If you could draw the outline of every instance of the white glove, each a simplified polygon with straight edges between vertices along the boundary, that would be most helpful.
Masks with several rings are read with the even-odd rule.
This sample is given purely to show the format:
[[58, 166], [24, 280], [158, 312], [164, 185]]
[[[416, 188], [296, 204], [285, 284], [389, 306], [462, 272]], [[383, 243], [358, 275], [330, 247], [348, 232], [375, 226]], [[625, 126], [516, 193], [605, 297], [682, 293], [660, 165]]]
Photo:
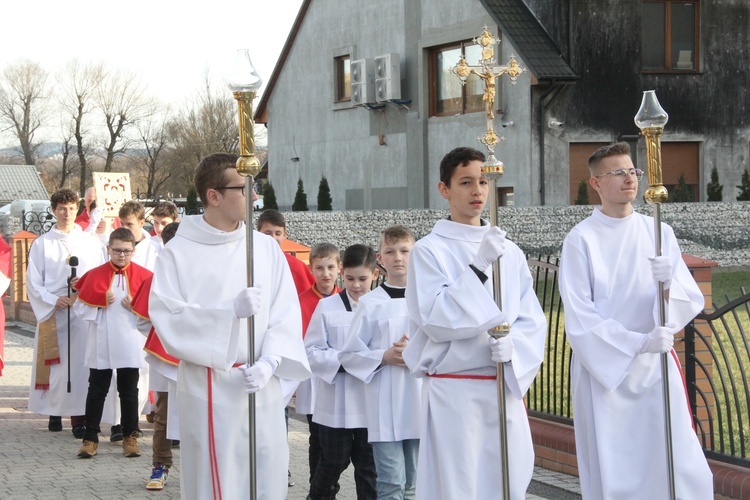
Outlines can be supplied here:
[[645, 336], [639, 350], [639, 353], [667, 353], [672, 349], [674, 342], [674, 336], [671, 332], [670, 327], [664, 326], [666, 327], [657, 326], [649, 334]]
[[269, 356], [262, 356], [254, 365], [245, 364], [238, 367], [242, 373], [246, 392], [249, 394], [258, 392], [265, 386], [273, 375], [279, 364], [277, 360]]
[[503, 336], [505, 337], [495, 338], [490, 336], [488, 340], [491, 350], [491, 358], [494, 363], [502, 363], [511, 361], [513, 350], [513, 343], [510, 335]]
[[235, 314], [237, 318], [247, 318], [256, 314], [260, 310], [261, 300], [261, 289], [258, 285], [254, 287], [249, 287], [241, 290], [235, 298], [233, 304]]
[[663, 282], [665, 291], [671, 286], [672, 266], [668, 257], [664, 256], [657, 257], [650, 257], [652, 276], [655, 282]]
[[89, 215], [90, 219], [90, 223], [85, 232], [95, 232], [97, 228], [103, 217], [103, 212], [98, 206], [91, 211]]
[[504, 254], [505, 248], [505, 240], [506, 232], [495, 225], [486, 232], [480, 244], [478, 251], [471, 264], [479, 270], [483, 272], [487, 270], [494, 262]]

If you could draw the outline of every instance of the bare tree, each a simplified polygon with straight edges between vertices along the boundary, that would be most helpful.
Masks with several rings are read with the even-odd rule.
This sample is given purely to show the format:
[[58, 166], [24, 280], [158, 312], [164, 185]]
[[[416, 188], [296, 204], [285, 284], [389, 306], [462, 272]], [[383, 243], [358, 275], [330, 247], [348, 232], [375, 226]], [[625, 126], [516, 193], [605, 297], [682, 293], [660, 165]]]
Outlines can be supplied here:
[[177, 171], [177, 165], [169, 160], [167, 153], [170, 142], [170, 137], [168, 133], [168, 123], [170, 112], [169, 108], [165, 108], [165, 112], [159, 113], [155, 111], [138, 123], [137, 128], [144, 154], [137, 157], [133, 168], [145, 178], [145, 188], [146, 194], [150, 198], [160, 193]]
[[154, 109], [153, 100], [146, 96], [139, 78], [129, 73], [117, 72], [106, 74], [97, 92], [97, 106], [104, 116], [108, 136], [105, 140], [105, 149], [106, 153], [104, 171], [111, 172], [114, 158], [123, 154], [132, 142], [126, 132], [129, 128], [148, 116]]
[[89, 118], [94, 106], [94, 99], [104, 77], [105, 71], [103, 63], [82, 64], [76, 59], [69, 61], [57, 77], [57, 90], [56, 94], [61, 111], [62, 119], [72, 131], [72, 135], [75, 140], [75, 151], [80, 169], [80, 182], [79, 189], [80, 193], [84, 193], [89, 184], [88, 179], [90, 140], [88, 126]]
[[34, 142], [34, 136], [38, 129], [42, 126], [47, 109], [46, 105], [48, 72], [41, 67], [38, 63], [27, 60], [21, 60], [6, 66], [0, 79], [0, 130], [6, 131], [10, 130], [18, 140], [23, 154], [25, 163], [30, 165], [35, 163], [35, 152], [39, 145]]

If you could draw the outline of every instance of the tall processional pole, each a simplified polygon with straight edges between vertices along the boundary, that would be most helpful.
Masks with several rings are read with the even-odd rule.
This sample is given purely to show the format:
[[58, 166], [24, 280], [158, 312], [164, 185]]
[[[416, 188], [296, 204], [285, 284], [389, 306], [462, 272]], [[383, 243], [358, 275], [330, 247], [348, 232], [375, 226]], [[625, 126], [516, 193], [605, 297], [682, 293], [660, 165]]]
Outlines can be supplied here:
[[[254, 177], [260, 172], [261, 166], [255, 152], [253, 108], [253, 101], [262, 84], [262, 80], [253, 66], [247, 49], [239, 49], [237, 55], [234, 70], [229, 80], [228, 85], [238, 103], [239, 131], [239, 144], [240, 156], [237, 161], [237, 172], [245, 178], [246, 218], [247, 287], [252, 287], [254, 282], [253, 273], [253, 189]], [[257, 500], [256, 417], [255, 394], [251, 392], [248, 396], [249, 414], [249, 462], [250, 500]], [[254, 315], [247, 318], [247, 364], [252, 365], [255, 361]]]
[[[662, 183], [661, 136], [669, 117], [661, 106], [653, 90], [643, 91], [643, 97], [640, 109], [634, 119], [635, 123], [641, 130], [646, 142], [647, 164], [647, 170], [649, 186], [644, 195], [645, 200], [654, 208], [654, 226], [655, 256], [662, 256], [661, 204], [667, 201], [668, 192]], [[669, 353], [661, 353], [661, 370], [663, 389], [662, 393], [663, 398], [666, 458], [667, 462], [669, 500], [675, 500], [675, 486], [671, 418], [669, 382]], [[658, 302], [659, 322], [662, 327], [666, 325], [666, 311], [664, 283], [658, 282]]]
[[[470, 75], [474, 75], [483, 80], [485, 88], [483, 99], [485, 104], [486, 124], [486, 134], [477, 140], [487, 147], [489, 154], [481, 169], [482, 173], [489, 181], [489, 199], [490, 221], [492, 226], [498, 226], [497, 182], [504, 173], [504, 164], [494, 156], [494, 148], [502, 139], [494, 132], [494, 108], [496, 88], [495, 80], [505, 74], [509, 76], [511, 83], [515, 84], [518, 77], [525, 69], [519, 66], [513, 55], [506, 66], [495, 66], [494, 47], [498, 41], [486, 26], [481, 35], [472, 41], [482, 46], [482, 57], [476, 66], [468, 65], [463, 55], [451, 72], [458, 76], [462, 84], [465, 84]], [[503, 363], [497, 363], [497, 392], [503, 499], [510, 500], [510, 481], [507, 436], [507, 427], [504, 367]], [[503, 310], [501, 282], [501, 264], [499, 258], [492, 265], [494, 299], [499, 309]], [[494, 327], [487, 332], [494, 338], [508, 336], [510, 327], [505, 320], [502, 324]]]

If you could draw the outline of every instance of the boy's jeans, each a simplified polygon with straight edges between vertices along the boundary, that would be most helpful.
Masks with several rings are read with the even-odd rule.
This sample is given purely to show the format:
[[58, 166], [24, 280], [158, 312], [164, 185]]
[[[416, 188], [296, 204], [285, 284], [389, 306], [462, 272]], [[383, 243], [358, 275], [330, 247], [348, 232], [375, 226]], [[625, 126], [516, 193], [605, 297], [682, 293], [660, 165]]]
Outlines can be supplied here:
[[378, 500], [405, 500], [414, 499], [415, 491], [419, 442], [418, 439], [390, 442], [371, 442], [377, 474], [377, 484]]

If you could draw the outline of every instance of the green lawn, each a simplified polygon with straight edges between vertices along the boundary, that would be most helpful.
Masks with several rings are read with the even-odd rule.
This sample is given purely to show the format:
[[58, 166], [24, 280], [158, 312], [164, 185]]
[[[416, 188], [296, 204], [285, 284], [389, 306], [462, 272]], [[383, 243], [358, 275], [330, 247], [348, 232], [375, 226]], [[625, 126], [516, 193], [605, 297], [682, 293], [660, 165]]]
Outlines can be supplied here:
[[726, 297], [728, 294], [731, 299], [735, 299], [742, 295], [741, 287], [744, 287], [746, 292], [750, 294], [750, 268], [743, 270], [734, 270], [730, 271], [720, 270], [716, 270], [713, 274], [713, 283], [712, 287], [713, 293], [713, 301], [718, 305], [722, 305], [728, 302]]

